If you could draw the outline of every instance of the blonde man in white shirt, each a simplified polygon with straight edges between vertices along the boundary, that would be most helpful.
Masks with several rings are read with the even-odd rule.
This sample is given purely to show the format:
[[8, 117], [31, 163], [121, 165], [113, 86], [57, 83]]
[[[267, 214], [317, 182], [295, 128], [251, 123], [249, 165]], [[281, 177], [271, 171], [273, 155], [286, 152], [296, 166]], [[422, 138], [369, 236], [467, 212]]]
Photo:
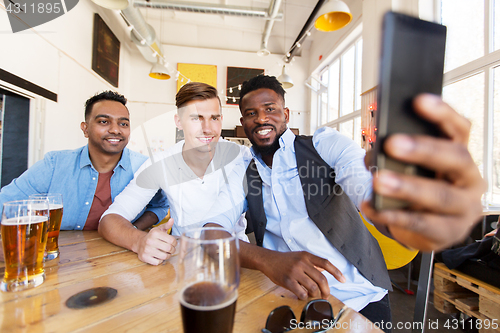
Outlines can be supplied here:
[[[100, 234], [109, 241], [137, 253], [140, 260], [156, 266], [167, 259], [175, 252], [176, 238], [166, 232], [172, 227], [172, 235], [180, 235], [184, 229], [201, 226], [201, 222], [210, 218], [210, 214], [222, 187], [227, 186], [227, 177], [235, 167], [241, 163], [248, 163], [251, 158], [248, 148], [223, 140], [220, 136], [222, 128], [221, 104], [215, 88], [204, 83], [192, 82], [182, 87], [176, 95], [176, 104], [178, 111], [175, 117], [176, 126], [183, 131], [185, 139], [167, 150], [153, 156], [153, 160], [148, 159], [135, 174], [134, 178], [121, 194], [117, 196], [114, 202], [102, 216], [98, 229]], [[169, 222], [147, 232], [136, 229], [130, 222], [154, 196], [158, 189], [162, 189], [169, 202], [172, 218]], [[236, 228], [241, 237], [245, 237], [243, 228]]]

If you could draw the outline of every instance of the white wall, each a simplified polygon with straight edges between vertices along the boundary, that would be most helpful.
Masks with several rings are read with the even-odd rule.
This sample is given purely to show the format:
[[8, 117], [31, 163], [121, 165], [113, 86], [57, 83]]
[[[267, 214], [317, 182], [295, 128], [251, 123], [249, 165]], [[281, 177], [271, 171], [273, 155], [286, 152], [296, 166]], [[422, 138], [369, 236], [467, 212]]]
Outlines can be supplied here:
[[[121, 23], [113, 12], [104, 10], [89, 1], [80, 1], [75, 8], [59, 18], [24, 32], [12, 33], [6, 12], [0, 10], [0, 29], [2, 36], [0, 58], [0, 66], [7, 71], [53, 92], [58, 95], [58, 103], [47, 100], [44, 104], [44, 125], [40, 155], [51, 150], [70, 149], [86, 144], [86, 140], [80, 130], [79, 125], [83, 118], [85, 100], [97, 92], [110, 89], [125, 92], [130, 81], [128, 70], [129, 66], [120, 66], [119, 79], [119, 89], [114, 88], [97, 74], [91, 70], [93, 25], [94, 13], [98, 12], [119, 39], [124, 40], [124, 30]], [[126, 46], [122, 44], [120, 58], [121, 64], [126, 64], [130, 62], [130, 52]]]
[[[419, 8], [419, 0], [365, 0], [363, 3], [363, 13], [369, 13], [372, 15], [363, 15], [363, 57], [362, 80], [362, 92], [366, 91], [374, 87], [378, 84], [378, 77], [382, 28], [383, 15], [390, 10], [407, 14], [409, 15], [418, 16]], [[420, 0], [420, 2], [432, 2], [432, 0]]]
[[[43, 128], [40, 132], [43, 142], [39, 143], [40, 149], [37, 159], [41, 158], [48, 151], [64, 149], [72, 149], [87, 143], [79, 127], [83, 117], [85, 100], [99, 91], [111, 89], [123, 94], [128, 98], [133, 130], [143, 123], [167, 112], [166, 119], [161, 121], [153, 121], [153, 132], [148, 132], [150, 140], [163, 141], [163, 146], [173, 144], [175, 135], [173, 120], [176, 85], [175, 78], [165, 81], [151, 79], [148, 75], [152, 65], [143, 58], [130, 40], [124, 23], [118, 13], [101, 8], [90, 1], [80, 1], [74, 9], [62, 16], [26, 32], [12, 33], [6, 11], [0, 11], [0, 28], [1, 36], [0, 67], [7, 71], [53, 92], [58, 95], [58, 102], [47, 101], [36, 104], [43, 106]], [[217, 65], [217, 87], [222, 94], [226, 90], [226, 66], [258, 68], [264, 68], [267, 74], [278, 76], [281, 74], [280, 55], [271, 55], [267, 57], [258, 57], [256, 53], [172, 46], [164, 45], [164, 52], [173, 68], [177, 68], [177, 62]], [[92, 52], [93, 20], [97, 11], [121, 42], [119, 88], [115, 88], [91, 70]], [[303, 83], [307, 77], [307, 60], [298, 56], [288, 71], [295, 81], [295, 86], [287, 91], [286, 103], [292, 112], [290, 127], [298, 127], [302, 133], [306, 133], [308, 119], [309, 103]], [[224, 106], [224, 117], [223, 128], [233, 128], [238, 125], [240, 116], [238, 108], [234, 106]], [[143, 134], [133, 136], [139, 140]]]
[[[157, 148], [167, 147], [175, 143], [175, 126], [173, 122], [173, 117], [175, 110], [176, 81], [172, 78], [164, 81], [152, 79], [147, 75], [152, 65], [139, 59], [140, 55], [133, 55], [130, 68], [131, 74], [129, 106], [133, 131], [131, 147], [146, 154], [145, 144], [142, 130], [136, 128], [147, 121], [145, 126], [149, 141]], [[246, 52], [163, 45], [164, 53], [170, 65], [176, 69], [178, 63], [206, 64], [217, 66], [217, 86], [223, 106], [223, 129], [234, 129], [236, 125], [240, 125], [240, 113], [237, 106], [225, 105], [226, 77], [227, 67], [244, 67], [265, 69], [265, 74], [279, 76], [282, 70], [281, 55], [272, 55], [265, 57], [260, 57], [254, 52]], [[286, 103], [292, 113], [289, 127], [298, 127], [301, 133], [306, 133], [309, 110], [309, 103], [306, 96], [306, 88], [303, 83], [307, 77], [307, 60], [302, 57], [298, 57], [287, 70], [288, 74], [292, 77], [295, 83], [294, 87], [288, 89], [285, 97]]]

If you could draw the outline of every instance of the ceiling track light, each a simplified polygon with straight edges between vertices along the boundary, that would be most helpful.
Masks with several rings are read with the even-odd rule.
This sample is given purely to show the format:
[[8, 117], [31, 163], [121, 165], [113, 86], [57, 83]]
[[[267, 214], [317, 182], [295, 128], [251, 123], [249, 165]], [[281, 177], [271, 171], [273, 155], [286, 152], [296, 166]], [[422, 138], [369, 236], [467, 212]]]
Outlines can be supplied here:
[[300, 47], [306, 37], [311, 35], [311, 30], [313, 26], [318, 30], [323, 31], [333, 31], [338, 30], [348, 25], [352, 19], [352, 15], [348, 6], [342, 0], [318, 0], [317, 3], [289, 51], [284, 60], [286, 64], [293, 60], [294, 54]]

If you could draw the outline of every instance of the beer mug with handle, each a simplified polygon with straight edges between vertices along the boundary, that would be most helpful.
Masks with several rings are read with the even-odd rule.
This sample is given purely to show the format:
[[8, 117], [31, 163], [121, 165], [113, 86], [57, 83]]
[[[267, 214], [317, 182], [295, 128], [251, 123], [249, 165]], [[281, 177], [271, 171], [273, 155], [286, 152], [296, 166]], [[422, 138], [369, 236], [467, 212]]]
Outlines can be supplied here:
[[186, 333], [202, 332], [207, 333], [232, 333], [240, 275], [239, 270], [239, 258], [238, 254], [239, 248], [238, 239], [233, 231], [228, 231], [222, 228], [199, 228], [186, 231], [181, 237], [179, 255], [179, 266], [178, 277], [182, 287], [179, 295], [184, 331]]
[[45, 276], [43, 262], [47, 239], [47, 234], [49, 214], [49, 204], [47, 199], [32, 199], [28, 200], [13, 201], [4, 203], [1, 224], [1, 234], [5, 263], [5, 268], [4, 277], [0, 285], [1, 291], [19, 291], [38, 286], [44, 282]]
[[45, 261], [51, 260], [57, 258], [59, 255], [58, 241], [63, 213], [63, 204], [62, 195], [58, 193], [43, 193], [41, 194], [34, 194], [29, 196], [30, 199], [47, 199], [49, 202], [50, 218], [49, 216], [48, 237], [45, 257]]

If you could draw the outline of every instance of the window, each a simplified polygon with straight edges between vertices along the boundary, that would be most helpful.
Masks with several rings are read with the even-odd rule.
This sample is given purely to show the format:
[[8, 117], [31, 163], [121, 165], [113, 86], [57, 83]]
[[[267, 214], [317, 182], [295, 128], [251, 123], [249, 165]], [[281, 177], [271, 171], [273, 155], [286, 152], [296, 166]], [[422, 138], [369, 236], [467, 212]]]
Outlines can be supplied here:
[[500, 203], [500, 66], [493, 69], [494, 74], [494, 88], [493, 121], [493, 126], [492, 155], [492, 163], [493, 161], [492, 170], [491, 181], [489, 181], [489, 188], [491, 188], [491, 201], [496, 204]]
[[443, 99], [459, 112], [470, 120], [472, 124], [469, 145], [469, 150], [477, 166], [489, 185], [484, 200], [487, 204], [500, 206], [500, 55], [500, 24], [494, 24], [500, 21], [500, 0], [439, 0], [441, 23], [448, 27], [447, 37]]
[[320, 73], [319, 78], [323, 87], [318, 93], [318, 126], [327, 126], [335, 128], [341, 133], [352, 139], [361, 146], [361, 71], [362, 49], [362, 40], [359, 38], [349, 45], [346, 48], [339, 56], [332, 60], [328, 66]]
[[[328, 88], [329, 94], [328, 92], [329, 100], [329, 110], [328, 121], [336, 120], [339, 116], [339, 102], [340, 84], [339, 80], [340, 76], [339, 60], [335, 60], [329, 68], [330, 78], [330, 84]], [[326, 123], [327, 121], [322, 122]]]
[[485, 0], [441, 0], [441, 23], [447, 26], [447, 41], [446, 50], [445, 73], [453, 69], [484, 56], [484, 30], [485, 8], [484, 6]]
[[443, 90], [443, 99], [449, 103], [455, 110], [471, 121], [471, 132], [469, 144], [469, 150], [474, 160], [482, 173], [483, 157], [483, 143], [484, 121], [484, 73], [480, 73], [454, 83], [445, 86]]

